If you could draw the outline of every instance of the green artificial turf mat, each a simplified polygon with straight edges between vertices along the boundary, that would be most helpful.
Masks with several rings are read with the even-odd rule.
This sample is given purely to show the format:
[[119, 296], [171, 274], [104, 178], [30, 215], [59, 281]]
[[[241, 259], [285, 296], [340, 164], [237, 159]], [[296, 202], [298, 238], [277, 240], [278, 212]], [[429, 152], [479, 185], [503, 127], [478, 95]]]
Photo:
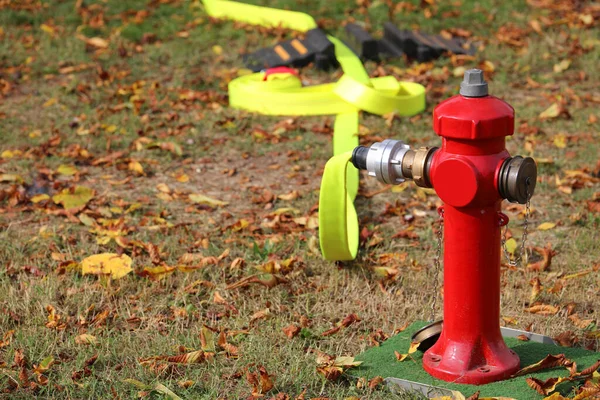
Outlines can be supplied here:
[[[350, 376], [372, 378], [379, 375], [384, 378], [393, 377], [462, 392], [466, 397], [479, 390], [481, 397], [503, 396], [523, 400], [532, 400], [545, 398], [527, 385], [526, 378], [531, 376], [543, 380], [554, 377], [568, 376], [568, 371], [563, 367], [552, 368], [541, 372], [480, 386], [450, 383], [431, 377], [422, 367], [422, 353], [418, 351], [412, 354], [414, 361], [409, 358], [402, 362], [397, 361], [395, 356], [394, 351], [404, 354], [408, 352], [412, 334], [428, 323], [420, 321], [414, 323], [402, 332], [390, 338], [378, 347], [374, 347], [355, 357], [357, 361], [364, 362], [360, 366], [349, 371]], [[539, 361], [549, 354], [565, 354], [567, 358], [576, 361], [579, 371], [590, 366], [600, 359], [600, 353], [594, 352], [579, 348], [570, 348], [544, 344], [529, 341], [525, 342], [514, 338], [505, 338], [506, 344], [519, 355], [522, 367], [530, 365]], [[557, 391], [566, 396], [572, 392], [574, 383], [566, 382], [559, 385]]]

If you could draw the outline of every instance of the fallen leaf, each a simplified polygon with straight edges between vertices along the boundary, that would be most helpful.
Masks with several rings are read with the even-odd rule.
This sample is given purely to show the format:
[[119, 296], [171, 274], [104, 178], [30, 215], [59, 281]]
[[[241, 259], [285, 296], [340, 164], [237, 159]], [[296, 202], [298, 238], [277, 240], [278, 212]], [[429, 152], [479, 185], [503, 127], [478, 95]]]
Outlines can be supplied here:
[[559, 345], [565, 347], [573, 347], [578, 341], [577, 335], [574, 332], [570, 331], [565, 331], [554, 337], [553, 338], [554, 341]]
[[184, 364], [195, 364], [200, 363], [206, 360], [208, 354], [201, 350], [196, 350], [198, 351], [194, 351], [174, 356], [157, 356], [141, 359], [140, 360], [141, 365], [148, 364], [154, 361], [165, 361], [169, 363]]
[[539, 114], [539, 118], [542, 119], [549, 119], [558, 117], [560, 114], [560, 108], [558, 103], [553, 103], [552, 105], [541, 113]]
[[553, 251], [549, 243], [545, 248], [537, 247], [533, 247], [532, 250], [542, 256], [542, 260], [531, 264], [527, 264], [527, 269], [538, 271], [545, 271], [549, 268], [551, 264], [552, 258], [555, 255], [555, 251]]
[[568, 317], [575, 326], [581, 329], [585, 329], [589, 327], [595, 321], [592, 319], [581, 319], [578, 314], [573, 314]]
[[252, 387], [252, 396], [261, 396], [273, 389], [274, 385], [273, 380], [273, 375], [270, 375], [263, 366], [259, 366], [257, 372], [253, 373], [249, 371], [247, 372], [246, 377], [247, 381]]
[[299, 195], [298, 191], [294, 190], [286, 194], [282, 194], [277, 196], [278, 199], [283, 200], [289, 201], [297, 199], [299, 196]]
[[562, 149], [567, 147], [567, 142], [568, 140], [566, 135], [561, 133], [554, 135], [553, 142], [554, 146], [558, 148]]
[[[526, 381], [528, 385], [539, 393], [543, 395], [547, 395], [555, 390], [557, 385], [563, 382], [572, 380], [569, 378], [558, 377], [556, 378], [550, 378], [545, 381], [542, 381], [536, 378], [527, 378]], [[560, 398], [564, 399], [565, 398], [559, 395], [561, 397], [554, 397], [554, 399], [560, 399]]]
[[543, 315], [547, 316], [556, 314], [559, 310], [559, 308], [551, 305], [543, 304], [539, 304], [541, 305], [535, 305], [525, 309], [526, 312]]
[[86, 206], [86, 205], [94, 196], [94, 190], [83, 186], [77, 186], [72, 189], [67, 189], [63, 190], [60, 194], [54, 195], [52, 198], [55, 204], [61, 204], [66, 210], [71, 211], [79, 210]]
[[82, 334], [75, 337], [75, 342], [78, 344], [85, 344], [94, 345], [98, 343], [97, 339], [95, 336], [88, 334]]
[[521, 376], [537, 372], [546, 369], [553, 368], [559, 366], [563, 366], [568, 364], [572, 364], [572, 361], [566, 358], [565, 354], [551, 355], [550, 354], [538, 362], [525, 367], [515, 373], [513, 377]]
[[514, 253], [518, 247], [518, 245], [515, 239], [513, 238], [509, 238], [505, 243], [506, 250], [507, 250], [509, 254], [514, 254]]
[[96, 37], [88, 38], [82, 35], [78, 35], [78, 38], [82, 40], [87, 44], [93, 47], [100, 48], [98, 49], [103, 49], [108, 48], [109, 44], [107, 40], [103, 39], [104, 38]]
[[571, 64], [571, 60], [566, 59], [564, 60], [563, 60], [557, 64], [554, 65], [553, 69], [555, 73], [561, 73], [568, 69]]
[[554, 223], [550, 222], [546, 222], [541, 224], [536, 228], [539, 230], [543, 230], [541, 231], [548, 230], [549, 230], [555, 227], [557, 225]]
[[74, 165], [70, 165], [62, 164], [57, 168], [57, 172], [61, 175], [68, 176], [72, 176], [76, 174], [77, 174], [78, 170], [77, 169]]
[[128, 165], [128, 169], [133, 172], [134, 172], [139, 175], [145, 175], [145, 173], [143, 167], [141, 163], [135, 160], [131, 160]]
[[112, 253], [102, 253], [85, 258], [81, 263], [81, 270], [83, 275], [90, 274], [105, 276], [109, 276], [113, 279], [120, 279], [132, 271], [131, 264], [132, 266], [132, 259], [125, 254], [119, 255]]
[[159, 281], [165, 278], [176, 270], [176, 267], [172, 266], [162, 265], [150, 267], [145, 267], [139, 275], [147, 277], [151, 280], [155, 281]]
[[532, 289], [530, 297], [530, 303], [534, 303], [534, 302], [539, 295], [541, 291], [542, 287], [541, 281], [540, 281], [539, 277], [534, 277], [530, 282], [531, 286], [532, 284]]
[[198, 204], [207, 205], [213, 207], [220, 207], [228, 205], [229, 203], [212, 198], [209, 197], [204, 195], [198, 194], [191, 194], [190, 193], [189, 198], [193, 203]]
[[202, 326], [200, 333], [200, 337], [201, 347], [203, 351], [208, 352], [214, 353], [216, 351], [214, 339], [214, 332], [210, 329], [205, 326]]
[[286, 336], [291, 339], [298, 335], [300, 333], [301, 329], [302, 328], [298, 326], [293, 324], [283, 328], [283, 331]]
[[0, 174], [0, 182], [12, 182], [21, 183], [23, 182], [23, 178], [19, 175], [15, 174]]

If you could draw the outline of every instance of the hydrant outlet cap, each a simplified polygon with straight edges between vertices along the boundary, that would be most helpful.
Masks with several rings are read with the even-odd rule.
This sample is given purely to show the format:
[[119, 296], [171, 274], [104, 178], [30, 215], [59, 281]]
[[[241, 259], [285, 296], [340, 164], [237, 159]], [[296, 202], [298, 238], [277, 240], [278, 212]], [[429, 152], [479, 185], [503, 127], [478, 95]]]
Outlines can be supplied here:
[[488, 85], [484, 78], [483, 71], [478, 69], [470, 69], [465, 72], [463, 81], [460, 86], [460, 95], [467, 97], [483, 97], [488, 95]]

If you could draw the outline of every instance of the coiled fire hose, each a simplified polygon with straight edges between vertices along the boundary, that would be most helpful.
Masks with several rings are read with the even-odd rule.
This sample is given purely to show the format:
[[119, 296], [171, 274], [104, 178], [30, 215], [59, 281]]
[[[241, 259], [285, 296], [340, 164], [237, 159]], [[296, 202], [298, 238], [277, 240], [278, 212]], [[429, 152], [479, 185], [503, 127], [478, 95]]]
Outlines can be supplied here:
[[[335, 56], [345, 74], [337, 82], [303, 87], [301, 81], [294, 73], [281, 73], [270, 76], [264, 72], [241, 76], [231, 81], [228, 86], [230, 106], [267, 115], [336, 115], [333, 137], [333, 156], [326, 164], [321, 184], [319, 203], [319, 235], [322, 254], [326, 260], [351, 260], [356, 257], [359, 243], [359, 225], [356, 211], [353, 203], [358, 191], [359, 181], [359, 172], [350, 162], [353, 149], [358, 146], [359, 111], [363, 110], [373, 114], [382, 115], [394, 112], [401, 116], [411, 116], [423, 111], [425, 107], [425, 89], [421, 84], [397, 81], [393, 76], [374, 78], [369, 77], [361, 61], [351, 50], [335, 37], [327, 36], [335, 47]], [[269, 8], [222, 0], [203, 0], [204, 8], [210, 17], [228, 19], [269, 27], [279, 26], [303, 32], [318, 27], [312, 16], [303, 13]]]

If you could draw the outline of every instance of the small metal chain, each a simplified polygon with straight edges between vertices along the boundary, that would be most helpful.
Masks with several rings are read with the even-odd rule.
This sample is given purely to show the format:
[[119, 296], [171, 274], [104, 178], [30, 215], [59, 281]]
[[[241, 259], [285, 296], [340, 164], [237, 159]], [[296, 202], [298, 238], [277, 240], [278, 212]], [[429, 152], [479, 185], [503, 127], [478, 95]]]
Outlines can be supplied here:
[[436, 253], [434, 259], [434, 278], [433, 276], [434, 284], [433, 297], [431, 307], [431, 312], [430, 321], [433, 322], [435, 321], [438, 294], [439, 286], [439, 276], [441, 269], [442, 240], [443, 236], [444, 218], [444, 209], [440, 207], [438, 210], [439, 216], [439, 222], [438, 231], [436, 235], [437, 239], [437, 246]]
[[512, 260], [509, 252], [506, 245], [507, 240], [508, 224], [505, 227], [504, 232], [502, 238], [502, 248], [505, 256], [507, 260], [509, 266], [514, 267], [519, 266], [522, 261], [527, 258], [526, 255], [526, 245], [528, 234], [529, 221], [531, 213], [531, 205], [530, 207], [531, 199], [529, 189], [530, 182], [527, 179], [526, 184], [526, 192], [527, 200], [525, 210], [524, 227], [522, 236], [521, 240], [521, 244], [518, 256], [513, 260]]

